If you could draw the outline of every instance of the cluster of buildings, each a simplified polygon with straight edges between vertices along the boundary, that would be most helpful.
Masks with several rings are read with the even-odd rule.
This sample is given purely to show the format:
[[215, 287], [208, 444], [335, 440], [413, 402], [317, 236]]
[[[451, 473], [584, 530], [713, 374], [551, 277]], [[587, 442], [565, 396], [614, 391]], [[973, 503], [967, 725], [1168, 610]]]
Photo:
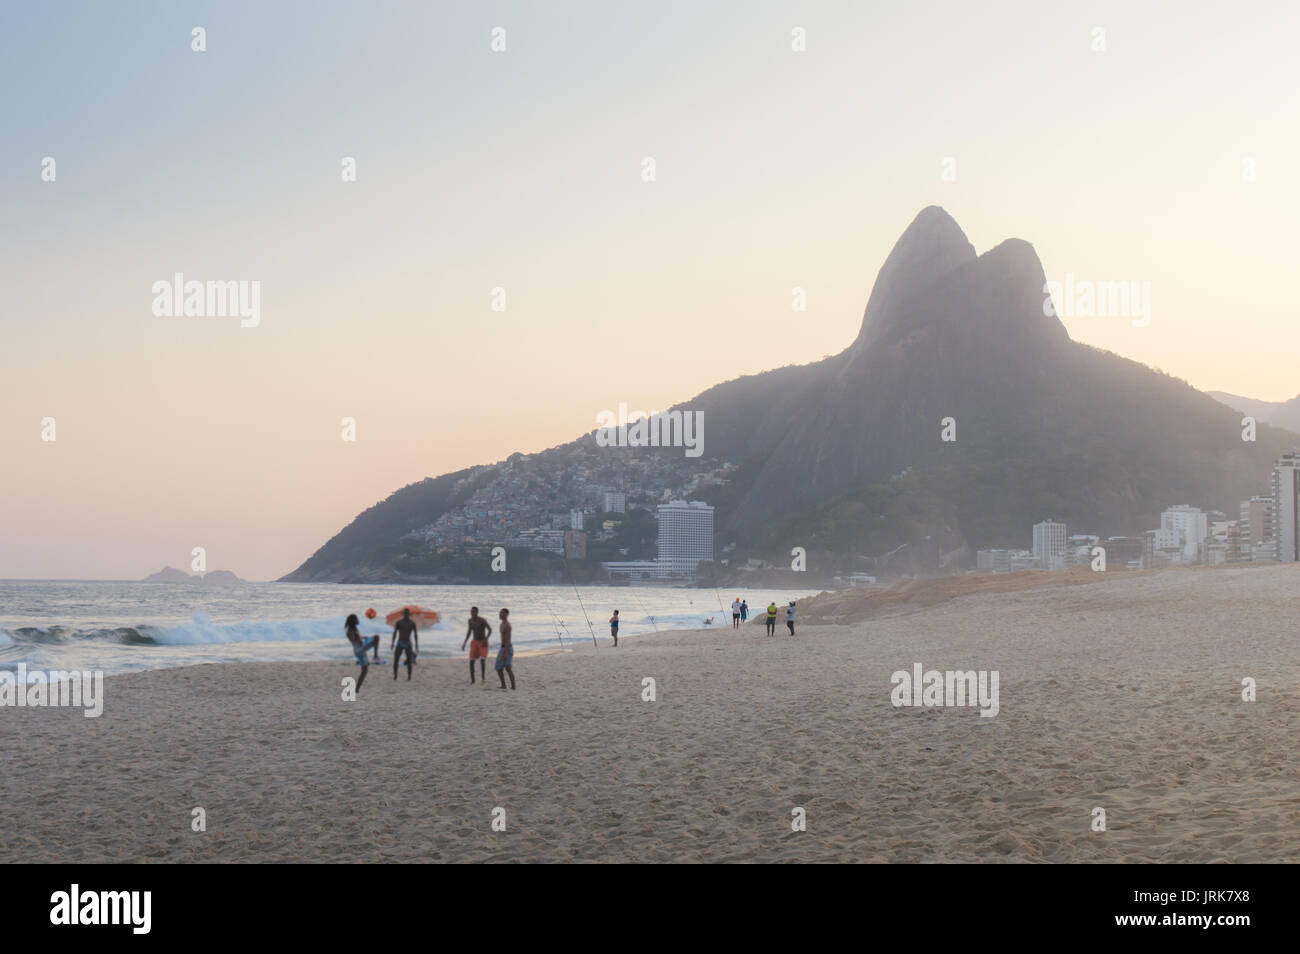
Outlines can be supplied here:
[[674, 472], [673, 462], [662, 458], [612, 460], [608, 455], [557, 455], [554, 451], [535, 455], [517, 454], [503, 462], [472, 471], [461, 484], [479, 484], [461, 505], [453, 507], [429, 524], [413, 532], [428, 550], [447, 551], [476, 546], [503, 544], [562, 552], [564, 532], [575, 529], [573, 511], [580, 511], [588, 521], [609, 503], [626, 508], [629, 495], [660, 495], [682, 484], [682, 475]]
[[1206, 511], [1187, 505], [1174, 506], [1162, 512], [1160, 526], [1139, 536], [1102, 537], [1092, 534], [1068, 534], [1066, 524], [1049, 519], [1033, 525], [1031, 550], [993, 549], [976, 551], [976, 569], [1000, 573], [1026, 569], [1056, 570], [1093, 563], [1096, 547], [1104, 549], [1107, 568], [1147, 569], [1181, 565], [1214, 565], [1265, 560], [1287, 562], [1300, 561], [1300, 451], [1278, 458], [1272, 471], [1271, 495], [1257, 495], [1241, 502], [1234, 520], [1220, 511]]
[[571, 559], [585, 559], [588, 543], [608, 540], [615, 535], [620, 517], [637, 501], [643, 507], [670, 500], [706, 486], [726, 483], [735, 465], [727, 464], [702, 472], [692, 471], [700, 462], [667, 455], [613, 455], [597, 452], [580, 444], [531, 455], [517, 454], [498, 464], [475, 469], [460, 481], [455, 490], [470, 494], [465, 502], [448, 510], [431, 523], [408, 534], [413, 543], [437, 552], [495, 545], [561, 554]]

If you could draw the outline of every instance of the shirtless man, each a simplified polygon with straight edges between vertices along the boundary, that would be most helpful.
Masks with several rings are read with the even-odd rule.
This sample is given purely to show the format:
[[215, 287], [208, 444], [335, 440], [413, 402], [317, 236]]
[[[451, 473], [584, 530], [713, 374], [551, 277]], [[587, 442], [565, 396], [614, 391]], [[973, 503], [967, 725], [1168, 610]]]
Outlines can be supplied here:
[[471, 684], [475, 683], [474, 663], [476, 659], [480, 662], [480, 673], [485, 683], [486, 679], [485, 673], [486, 661], [489, 650], [489, 639], [492, 633], [492, 627], [484, 617], [479, 616], [478, 606], [471, 607], [466, 636], [462, 643], [462, 651], [472, 635], [473, 641], [470, 647], [469, 662]]
[[395, 624], [392, 638], [390, 642], [390, 649], [393, 653], [394, 680], [397, 679], [399, 664], [405, 651], [408, 682], [411, 677], [411, 672], [416, 652], [418, 652], [418, 629], [414, 621], [410, 617], [410, 608], [404, 608], [402, 617]]
[[512, 624], [508, 621], [509, 609], [502, 608], [499, 613], [500, 625], [499, 631], [500, 645], [495, 664], [495, 669], [500, 679], [500, 689], [506, 690], [505, 675], [508, 674], [510, 679], [510, 689], [514, 690], [516, 685], [512, 667], [513, 656], [512, 633]]

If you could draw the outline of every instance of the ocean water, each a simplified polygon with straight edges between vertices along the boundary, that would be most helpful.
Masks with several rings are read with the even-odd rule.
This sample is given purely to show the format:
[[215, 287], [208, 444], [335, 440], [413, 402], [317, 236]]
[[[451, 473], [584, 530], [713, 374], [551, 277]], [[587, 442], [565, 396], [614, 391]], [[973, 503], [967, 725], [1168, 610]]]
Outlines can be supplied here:
[[[620, 610], [620, 641], [661, 630], [701, 627], [711, 617], [715, 626], [730, 626], [730, 600], [737, 596], [748, 601], [752, 615], [772, 599], [782, 606], [809, 593], [779, 590], [733, 591], [661, 587], [487, 587], [255, 583], [213, 584], [0, 580], [0, 668], [14, 670], [21, 661], [31, 669], [82, 669], [118, 673], [214, 662], [352, 660], [351, 646], [344, 636], [344, 620], [350, 612], [360, 616], [362, 635], [381, 633], [381, 656], [387, 660], [391, 631], [382, 618], [390, 611], [411, 603], [439, 611], [443, 619], [436, 628], [420, 630], [421, 656], [459, 656], [470, 605], [477, 605], [494, 626], [493, 649], [499, 608], [510, 608], [514, 642], [519, 650], [555, 647], [596, 638], [609, 645], [608, 620], [615, 608]], [[377, 609], [377, 620], [366, 620], [364, 610]]]

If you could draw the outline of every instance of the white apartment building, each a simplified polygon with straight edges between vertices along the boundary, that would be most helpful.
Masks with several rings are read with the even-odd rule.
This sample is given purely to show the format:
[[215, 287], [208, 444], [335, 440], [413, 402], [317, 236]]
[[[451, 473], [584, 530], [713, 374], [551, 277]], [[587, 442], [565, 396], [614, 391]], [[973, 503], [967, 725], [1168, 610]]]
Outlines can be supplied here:
[[1064, 568], [1064, 556], [1066, 548], [1067, 532], [1067, 525], [1049, 519], [1033, 525], [1032, 553], [1035, 560], [1042, 569], [1059, 570]]
[[622, 492], [608, 491], [604, 493], [604, 512], [618, 513], [622, 513], [626, 512], [626, 494]]
[[1153, 532], [1153, 549], [1164, 551], [1177, 551], [1178, 556], [1182, 554], [1184, 538], [1182, 532], [1174, 528], [1163, 526]]
[[700, 561], [714, 561], [714, 507], [703, 502], [673, 500], [657, 507], [658, 529], [658, 561], [666, 566], [668, 574], [673, 577], [694, 579]]
[[1300, 452], [1285, 455], [1276, 462], [1273, 472], [1274, 530], [1276, 560], [1284, 562], [1295, 562], [1300, 560]]
[[1178, 505], [1163, 511], [1161, 515], [1161, 530], [1174, 531], [1181, 535], [1183, 555], [1183, 563], [1193, 563], [1199, 560], [1203, 551], [1202, 549], [1208, 535], [1208, 516], [1198, 508], [1185, 505]]

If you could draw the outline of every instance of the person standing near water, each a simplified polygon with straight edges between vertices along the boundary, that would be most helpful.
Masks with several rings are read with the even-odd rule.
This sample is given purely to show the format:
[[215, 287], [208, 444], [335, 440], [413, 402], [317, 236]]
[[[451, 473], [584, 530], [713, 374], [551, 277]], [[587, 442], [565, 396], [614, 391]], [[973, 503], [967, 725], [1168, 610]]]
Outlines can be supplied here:
[[795, 636], [795, 627], [794, 623], [795, 619], [796, 605], [794, 601], [790, 601], [786, 613], [786, 624], [789, 630], [791, 636]]
[[774, 601], [769, 604], [767, 610], [766, 627], [768, 636], [773, 636], [777, 617], [778, 610]]
[[508, 620], [509, 610], [503, 607], [499, 612], [500, 625], [499, 629], [500, 645], [494, 667], [500, 679], [500, 689], [506, 690], [505, 677], [508, 673], [510, 680], [510, 689], [514, 690], [516, 685], [512, 667], [513, 655], [512, 632], [512, 626]]
[[406, 656], [405, 663], [409, 682], [411, 678], [412, 667], [418, 647], [418, 628], [411, 618], [409, 607], [403, 609], [403, 616], [395, 623], [392, 639], [390, 643], [390, 651], [394, 652], [393, 661], [394, 680], [397, 680], [398, 668], [404, 651]]
[[740, 608], [741, 620], [742, 623], [746, 622], [748, 617], [748, 611], [747, 600], [742, 599]]
[[489, 651], [489, 640], [492, 633], [492, 628], [486, 619], [478, 615], [478, 606], [471, 607], [466, 636], [462, 643], [462, 650], [464, 650], [466, 641], [473, 637], [473, 641], [470, 647], [469, 664], [471, 680], [471, 685], [475, 683], [474, 663], [477, 658], [480, 664], [480, 673], [486, 685], [486, 677], [485, 673], [486, 661]]
[[[354, 614], [350, 614], [347, 618], [345, 624], [345, 634], [352, 645], [353, 651], [358, 663], [362, 668], [356, 684], [356, 689], [359, 690], [368, 672], [369, 665], [368, 652], [368, 640], [363, 641], [359, 631], [359, 618]], [[378, 636], [369, 637], [374, 640], [374, 645], [378, 645]]]
[[739, 628], [741, 617], [741, 604], [738, 598], [733, 600], [731, 607], [733, 622], [733, 628]]
[[618, 643], [619, 611], [615, 609], [612, 616], [609, 621], [611, 630], [611, 634], [614, 646], [617, 647]]

